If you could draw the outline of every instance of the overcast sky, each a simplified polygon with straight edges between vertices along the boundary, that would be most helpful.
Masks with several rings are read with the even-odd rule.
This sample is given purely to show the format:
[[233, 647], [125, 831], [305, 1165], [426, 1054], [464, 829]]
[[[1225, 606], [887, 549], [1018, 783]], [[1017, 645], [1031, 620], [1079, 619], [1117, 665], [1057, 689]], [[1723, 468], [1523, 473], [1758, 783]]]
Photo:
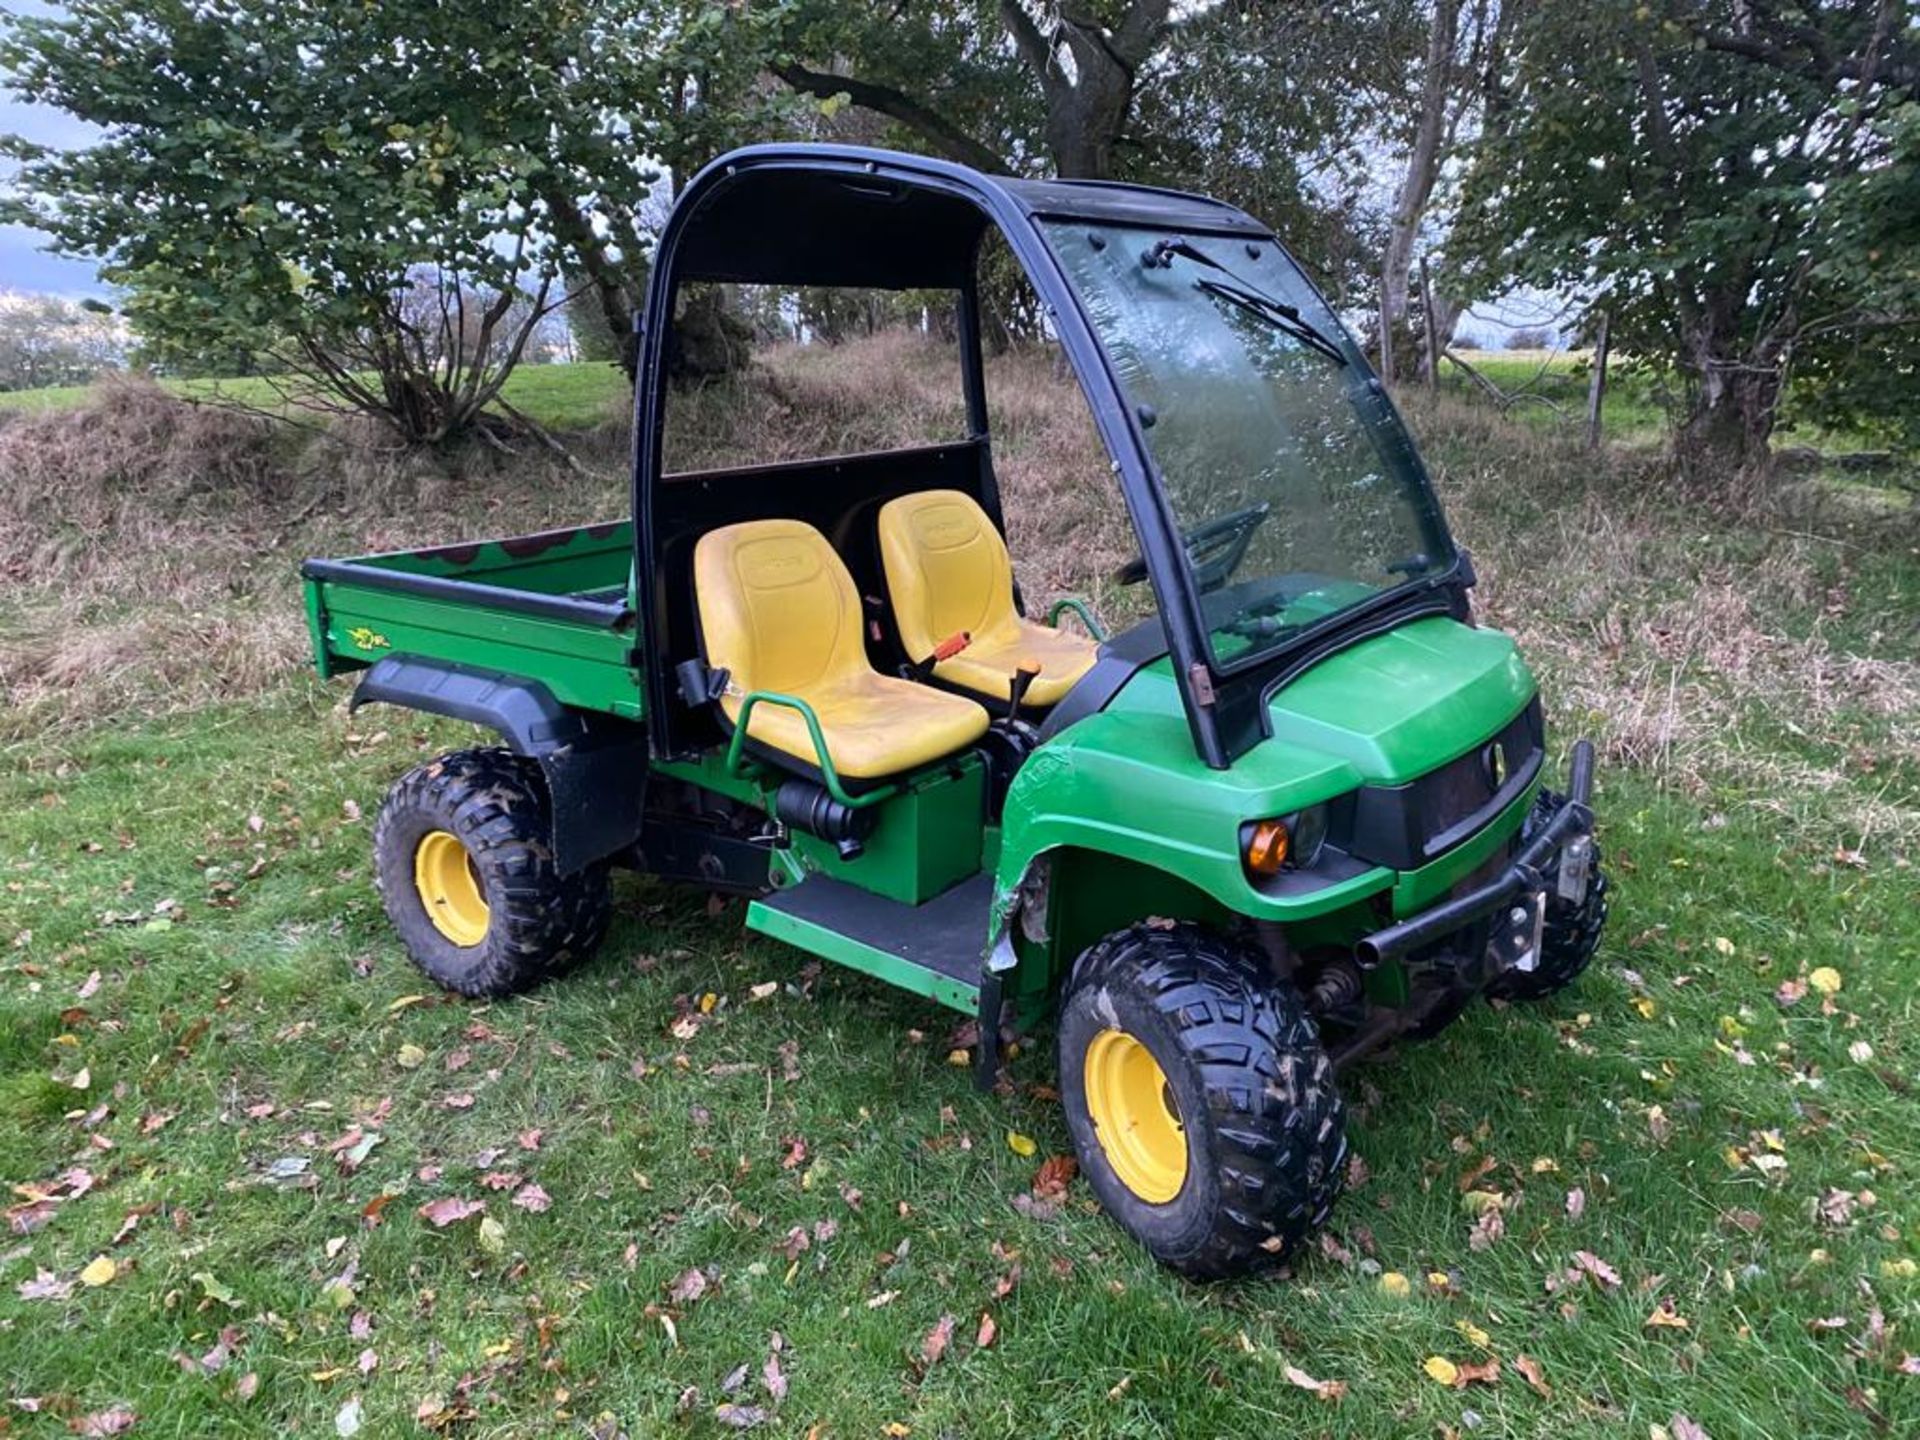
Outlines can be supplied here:
[[[91, 262], [66, 259], [44, 252], [47, 236], [23, 227], [0, 225], [0, 289], [56, 293], [71, 296], [107, 294]], [[93, 132], [89, 127], [58, 110], [19, 102], [4, 85], [5, 75], [0, 72], [0, 133], [17, 134], [37, 142], [66, 147], [86, 144]], [[45, 14], [59, 8], [42, 0], [0, 0], [0, 14]], [[0, 182], [14, 168], [10, 162], [0, 162]]]

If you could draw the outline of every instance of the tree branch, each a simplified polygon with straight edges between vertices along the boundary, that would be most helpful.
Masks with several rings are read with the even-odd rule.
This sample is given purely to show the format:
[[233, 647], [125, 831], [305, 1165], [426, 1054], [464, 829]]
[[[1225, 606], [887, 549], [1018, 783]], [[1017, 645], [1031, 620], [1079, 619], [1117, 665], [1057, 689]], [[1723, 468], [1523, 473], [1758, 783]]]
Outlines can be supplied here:
[[986, 173], [1009, 173], [1009, 167], [998, 154], [925, 105], [893, 87], [846, 76], [812, 70], [792, 61], [771, 65], [771, 72], [795, 91], [829, 99], [845, 93], [853, 104], [896, 120], [928, 140], [949, 157]]

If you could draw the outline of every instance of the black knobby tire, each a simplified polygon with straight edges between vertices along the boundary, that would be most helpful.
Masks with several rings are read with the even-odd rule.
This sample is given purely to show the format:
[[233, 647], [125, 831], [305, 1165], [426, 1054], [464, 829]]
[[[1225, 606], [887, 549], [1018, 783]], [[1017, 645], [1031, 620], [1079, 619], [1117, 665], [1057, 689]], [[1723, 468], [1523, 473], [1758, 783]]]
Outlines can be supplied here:
[[[1590, 964], [1600, 942], [1608, 914], [1608, 881], [1601, 865], [1601, 849], [1594, 843], [1587, 892], [1580, 905], [1567, 904], [1549, 889], [1538, 967], [1531, 971], [1508, 971], [1495, 980], [1488, 990], [1490, 997], [1511, 1001], [1530, 1001], [1546, 998], [1572, 985]], [[1542, 788], [1522, 832], [1522, 846], [1565, 802], [1564, 797]]]
[[[1062, 1102], [1083, 1172], [1106, 1209], [1162, 1263], [1193, 1278], [1221, 1278], [1269, 1269], [1294, 1257], [1305, 1239], [1325, 1220], [1342, 1186], [1346, 1151], [1344, 1108], [1316, 1028], [1295, 988], [1267, 977], [1256, 959], [1199, 926], [1141, 924], [1103, 939], [1078, 957], [1063, 1000], [1058, 1040]], [[1153, 1204], [1134, 1192], [1110, 1163], [1089, 1108], [1085, 1057], [1102, 1032], [1115, 1029], [1142, 1043], [1158, 1064], [1182, 1122], [1187, 1166], [1177, 1195]]]
[[[604, 937], [610, 914], [608, 869], [604, 861], [564, 878], [556, 872], [549, 842], [548, 800], [536, 764], [501, 748], [452, 752], [405, 774], [390, 788], [374, 829], [375, 873], [384, 908], [416, 965], [439, 985], [469, 996], [496, 996], [524, 992], [591, 956]], [[484, 934], [475, 944], [456, 944], [432, 919], [416, 878], [416, 857], [424, 841], [434, 834], [451, 834], [462, 845], [485, 904]]]

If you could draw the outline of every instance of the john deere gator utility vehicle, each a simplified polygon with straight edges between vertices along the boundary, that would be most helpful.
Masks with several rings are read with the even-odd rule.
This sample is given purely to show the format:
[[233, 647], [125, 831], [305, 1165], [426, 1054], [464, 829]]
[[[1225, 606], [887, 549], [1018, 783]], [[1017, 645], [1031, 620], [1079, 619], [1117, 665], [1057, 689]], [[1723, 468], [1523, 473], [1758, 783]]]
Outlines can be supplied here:
[[[585, 959], [603, 938], [613, 865], [747, 896], [746, 926], [979, 1018], [978, 1078], [993, 1082], [1003, 1028], [1052, 1015], [1066, 1123], [1099, 1199], [1158, 1259], [1192, 1276], [1228, 1276], [1285, 1261], [1329, 1212], [1345, 1170], [1341, 1068], [1396, 1037], [1433, 1034], [1477, 994], [1532, 1000], [1569, 984], [1594, 954], [1607, 906], [1591, 832], [1591, 747], [1574, 743], [1565, 794], [1543, 788], [1544, 725], [1534, 680], [1509, 636], [1473, 623], [1470, 562], [1451, 538], [1413, 443], [1359, 348], [1267, 226], [1215, 200], [1136, 186], [1013, 180], [922, 157], [843, 147], [774, 145], [729, 153], [687, 185], [660, 237], [641, 337], [630, 521], [305, 565], [307, 603], [320, 672], [362, 671], [355, 697], [480, 722], [502, 743], [446, 755], [396, 782], [375, 827], [376, 879], [390, 918], [423, 971], [471, 996], [522, 991]], [[957, 316], [966, 437], [954, 443], [692, 473], [662, 473], [662, 435], [677, 296], [696, 283], [945, 291]], [[1150, 587], [1145, 619], [1108, 636], [1089, 605], [1065, 600], [1040, 619], [1026, 612], [1009, 558], [980, 345], [980, 247], [995, 232], [1023, 271], [1086, 398], [1139, 550], [1112, 586]]]

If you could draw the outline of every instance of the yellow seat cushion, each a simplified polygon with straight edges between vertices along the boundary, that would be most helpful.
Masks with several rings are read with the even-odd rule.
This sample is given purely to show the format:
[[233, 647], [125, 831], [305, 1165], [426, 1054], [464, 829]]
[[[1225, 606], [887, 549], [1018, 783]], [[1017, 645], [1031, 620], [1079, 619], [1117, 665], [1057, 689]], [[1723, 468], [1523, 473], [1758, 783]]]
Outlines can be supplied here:
[[[864, 781], [901, 774], [965, 749], [984, 733], [990, 721], [985, 709], [971, 701], [876, 673], [866, 659], [859, 594], [843, 563], [820, 531], [802, 522], [780, 519], [736, 524], [707, 533], [696, 545], [694, 563], [696, 599], [707, 663], [730, 673], [721, 708], [736, 721], [745, 695], [758, 689], [806, 700], [818, 718], [834, 766], [842, 777]], [[822, 766], [800, 712], [761, 702], [749, 715], [749, 738], [818, 768]]]
[[915, 661], [931, 655], [942, 642], [964, 630], [972, 641], [957, 654], [936, 664], [932, 673], [943, 682], [1001, 702], [1010, 697], [1013, 673], [1023, 666], [1040, 670], [1023, 703], [1042, 708], [1056, 704], [1097, 659], [1096, 642], [1022, 618], [1014, 607], [1012, 567], [1004, 540], [980, 506], [962, 491], [934, 490], [901, 497], [883, 506], [878, 519], [880, 546], [890, 599], [904, 650]]

